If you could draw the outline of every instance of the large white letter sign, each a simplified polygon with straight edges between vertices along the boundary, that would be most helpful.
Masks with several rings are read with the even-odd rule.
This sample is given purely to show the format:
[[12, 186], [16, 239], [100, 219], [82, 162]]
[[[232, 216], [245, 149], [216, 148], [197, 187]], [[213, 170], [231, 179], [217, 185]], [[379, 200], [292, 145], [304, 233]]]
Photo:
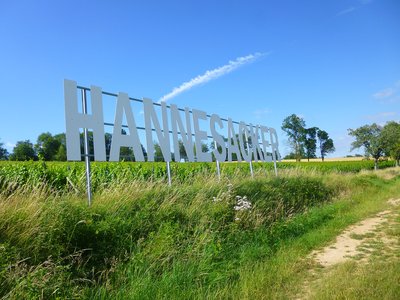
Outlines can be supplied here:
[[231, 118], [229, 118], [228, 121], [228, 161], [230, 162], [234, 159], [232, 158], [234, 152], [237, 156], [237, 160], [239, 161], [242, 161], [241, 153], [240, 152], [236, 135], [234, 130], [233, 123]]
[[180, 116], [179, 111], [177, 106], [172, 103], [170, 107], [171, 111], [171, 119], [173, 139], [174, 145], [175, 157], [175, 161], [181, 161], [180, 153], [178, 135], [178, 126], [179, 130], [181, 136], [183, 145], [189, 161], [192, 162], [194, 161], [193, 144], [192, 133], [191, 129], [190, 116], [190, 112], [188, 108], [185, 108], [186, 126], [186, 133]]
[[[111, 126], [110, 122], [104, 123], [104, 119], [108, 119], [108, 114], [103, 116], [102, 94], [116, 98], [115, 113], [109, 161], [119, 161], [121, 147], [132, 147], [136, 161], [145, 161], [145, 151], [148, 156], [147, 161], [155, 161], [155, 151], [154, 142], [159, 143], [164, 161], [170, 162], [174, 150], [174, 160], [180, 163], [182, 154], [182, 144], [189, 161], [212, 162], [213, 154], [218, 162], [231, 161], [236, 160], [240, 162], [244, 160], [248, 162], [257, 161], [275, 162], [280, 159], [278, 137], [277, 132], [273, 128], [264, 126], [233, 122], [231, 118], [222, 119], [216, 114], [208, 115], [203, 111], [189, 108], [181, 109], [173, 104], [167, 106], [166, 102], [154, 103], [149, 99], [140, 100], [131, 98], [125, 93], [116, 94], [104, 92], [98, 87], [93, 86], [89, 88], [78, 86], [75, 81], [64, 80], [67, 159], [80, 161], [82, 156], [80, 135], [81, 129], [89, 129], [93, 131], [95, 161], [106, 161], [105, 131], [103, 126]], [[88, 93], [91, 104], [91, 113], [80, 113], [77, 90], [82, 90], [82, 97]], [[144, 120], [138, 120], [133, 114], [132, 107], [136, 107], [136, 102], [143, 103]], [[212, 151], [203, 151], [203, 144], [208, 142], [208, 138], [212, 139], [214, 147]], [[125, 135], [122, 130], [123, 126], [129, 128], [129, 133]], [[145, 130], [145, 138], [140, 134], [139, 130]], [[144, 127], [137, 127], [137, 120], [139, 126], [144, 121]], [[148, 147], [143, 149], [142, 143]], [[126, 118], [127, 124], [122, 124]], [[111, 107], [107, 104], [107, 108]]]
[[278, 139], [276, 131], [274, 128], [269, 128], [270, 133], [270, 137], [272, 152], [272, 157], [274, 161], [281, 161], [281, 159], [278, 147], [279, 147]]
[[146, 134], [148, 158], [148, 161], [154, 161], [154, 145], [152, 137], [152, 123], [154, 124], [154, 128], [156, 132], [161, 150], [165, 161], [167, 162], [171, 161], [171, 154], [168, 123], [167, 114], [167, 109], [165, 101], [161, 103], [162, 109], [163, 129], [161, 129], [158, 119], [157, 115], [154, 109], [153, 102], [149, 99], [143, 98], [144, 108], [145, 122]]
[[91, 100], [92, 114], [87, 114], [79, 113], [77, 101], [77, 85], [75, 81], [68, 80], [64, 80], [65, 113], [66, 121], [67, 158], [69, 160], [81, 161], [80, 134], [79, 130], [82, 128], [93, 129], [94, 151], [95, 160], [100, 161], [106, 161], [105, 139], [102, 100], [102, 93], [100, 88], [91, 86]]
[[[226, 160], [226, 147], [224, 139], [224, 137], [217, 132], [215, 126], [216, 122], [222, 130], [223, 124], [221, 119], [218, 115], [214, 114], [212, 114], [210, 120], [210, 127], [213, 139], [214, 139], [216, 146], [215, 144], [215, 148], [213, 151], [215, 157], [217, 161], [222, 162]], [[222, 147], [221, 148], [221, 154], [218, 150], [218, 146]]]
[[[240, 122], [239, 127], [239, 143], [241, 152], [243, 157], [245, 161], [250, 162], [252, 159], [252, 152], [249, 148], [248, 137], [248, 131], [247, 126], [244, 122]], [[247, 152], [246, 150], [247, 147]]]
[[264, 154], [260, 146], [259, 139], [259, 125], [255, 126], [255, 130], [254, 131], [254, 127], [251, 123], [250, 126], [250, 131], [252, 146], [254, 158], [254, 159], [257, 163], [259, 160], [264, 161]]
[[195, 138], [195, 142], [197, 161], [204, 162], [211, 162], [212, 160], [211, 153], [207, 152], [202, 152], [202, 140], [207, 141], [207, 132], [205, 131], [200, 130], [199, 123], [199, 119], [206, 120], [207, 120], [207, 114], [203, 111], [202, 111], [194, 109], [192, 110], [193, 118], [194, 130]]
[[260, 127], [261, 131], [261, 135], [263, 148], [264, 154], [264, 161], [269, 162], [273, 161], [272, 160], [272, 157], [269, 153], [268, 155], [267, 149], [270, 145], [270, 144], [266, 138], [265, 135], [266, 134], [270, 131], [269, 130], [267, 127], [263, 126]]
[[[117, 105], [116, 109], [114, 126], [113, 131], [111, 148], [110, 155], [110, 161], [119, 161], [120, 155], [120, 147], [124, 146], [133, 148], [135, 159], [135, 161], [144, 161], [144, 157], [139, 137], [138, 135], [136, 123], [133, 115], [128, 94], [124, 93], [119, 93], [117, 100]], [[123, 135], [122, 132], [122, 127], [123, 113], [125, 113], [127, 124], [129, 130], [129, 134]]]

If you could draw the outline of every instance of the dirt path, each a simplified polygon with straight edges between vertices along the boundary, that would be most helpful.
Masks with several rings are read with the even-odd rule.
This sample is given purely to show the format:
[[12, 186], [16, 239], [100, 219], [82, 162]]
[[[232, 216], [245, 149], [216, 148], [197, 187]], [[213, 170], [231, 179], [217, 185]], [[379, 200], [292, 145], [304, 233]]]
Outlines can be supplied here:
[[371, 239], [376, 238], [376, 232], [379, 226], [387, 222], [387, 218], [391, 211], [383, 211], [374, 217], [366, 219], [361, 222], [354, 225], [345, 230], [342, 234], [337, 237], [336, 242], [321, 250], [315, 251], [311, 254], [314, 258], [321, 266], [326, 267], [332, 266], [363, 254], [360, 249], [360, 246], [365, 243], [365, 239]]
[[[330, 268], [347, 261], [351, 259], [355, 259], [361, 262], [367, 262], [368, 258], [375, 251], [381, 254], [393, 252], [391, 250], [399, 247], [398, 241], [388, 236], [384, 230], [390, 228], [395, 225], [395, 218], [397, 214], [396, 208], [400, 206], [400, 199], [391, 199], [387, 201], [391, 205], [392, 209], [386, 210], [379, 213], [372, 217], [366, 219], [349, 227], [338, 236], [335, 242], [322, 249], [311, 252], [311, 257], [317, 264], [320, 267], [326, 268], [326, 272], [329, 272]], [[311, 286], [317, 282], [323, 280], [323, 275], [319, 274], [314, 270], [310, 270], [311, 279], [304, 282], [302, 295], [294, 298], [299, 299], [309, 299], [311, 292]]]

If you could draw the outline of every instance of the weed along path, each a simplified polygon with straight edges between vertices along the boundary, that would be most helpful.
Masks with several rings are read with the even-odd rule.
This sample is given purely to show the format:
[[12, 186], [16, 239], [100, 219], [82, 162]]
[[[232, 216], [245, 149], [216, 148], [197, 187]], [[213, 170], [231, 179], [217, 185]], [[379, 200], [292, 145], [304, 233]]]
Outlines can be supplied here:
[[[363, 272], [369, 272], [374, 273], [373, 269], [377, 267], [376, 262], [380, 263], [384, 262], [395, 265], [399, 268], [400, 264], [400, 199], [392, 199], [387, 201], [390, 206], [387, 210], [382, 211], [351, 226], [346, 229], [336, 238], [335, 242], [322, 249], [314, 250], [308, 258], [313, 262], [313, 266], [310, 270], [310, 276], [303, 284], [303, 288], [301, 292], [301, 296], [297, 295], [296, 299], [325, 299], [330, 297], [326, 294], [320, 292], [327, 287], [332, 289], [337, 283], [331, 279], [335, 276], [337, 281], [342, 280], [346, 280], [346, 274], [352, 273], [352, 268], [360, 268], [364, 271], [360, 273], [352, 274], [354, 276], [364, 276]], [[348, 297], [342, 295], [338, 298], [348, 299]], [[382, 299], [391, 299], [384, 296]], [[359, 281], [365, 281], [361, 277]], [[338, 296], [332, 295], [332, 299]], [[376, 299], [373, 297], [367, 297], [371, 299]]]

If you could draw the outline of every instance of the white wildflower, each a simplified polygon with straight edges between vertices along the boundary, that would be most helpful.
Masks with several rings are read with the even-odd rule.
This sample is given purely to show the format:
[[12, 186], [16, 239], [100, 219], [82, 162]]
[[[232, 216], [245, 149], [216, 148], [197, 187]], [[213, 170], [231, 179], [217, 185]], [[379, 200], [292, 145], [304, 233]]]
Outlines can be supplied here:
[[246, 196], [242, 197], [240, 196], [236, 196], [236, 202], [237, 202], [235, 206], [234, 205], [234, 210], [239, 211], [244, 210], [248, 210], [252, 208], [252, 205], [250, 201], [248, 201]]

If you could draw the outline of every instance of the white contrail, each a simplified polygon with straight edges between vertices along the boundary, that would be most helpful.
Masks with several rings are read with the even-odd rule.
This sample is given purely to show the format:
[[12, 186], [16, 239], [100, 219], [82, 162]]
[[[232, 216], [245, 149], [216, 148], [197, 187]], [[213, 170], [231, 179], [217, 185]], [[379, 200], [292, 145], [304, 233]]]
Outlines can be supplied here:
[[222, 76], [233, 71], [239, 67], [246, 64], [250, 63], [269, 53], [254, 53], [256, 54], [251, 54], [243, 57], [239, 57], [225, 65], [212, 70], [208, 70], [203, 74], [196, 77], [182, 84], [178, 87], [176, 87], [169, 93], [160, 98], [159, 102], [166, 101], [174, 97], [183, 92], [192, 88], [197, 85], [204, 83]]

